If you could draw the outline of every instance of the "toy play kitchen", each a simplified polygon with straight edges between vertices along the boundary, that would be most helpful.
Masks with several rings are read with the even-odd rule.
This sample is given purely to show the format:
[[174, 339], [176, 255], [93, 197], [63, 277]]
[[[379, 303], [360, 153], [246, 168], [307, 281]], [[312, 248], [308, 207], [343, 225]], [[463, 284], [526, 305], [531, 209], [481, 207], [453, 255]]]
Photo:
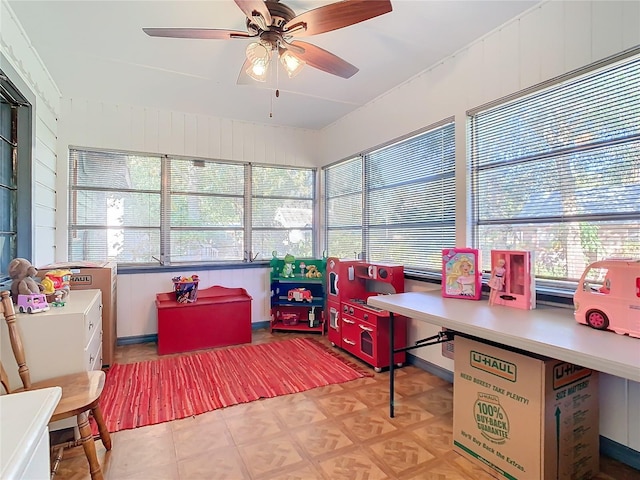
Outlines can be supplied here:
[[[327, 259], [327, 285], [326, 292], [329, 323], [328, 328], [328, 338], [333, 345], [341, 348], [374, 367], [377, 372], [389, 366], [389, 312], [367, 305], [367, 297], [404, 292], [404, 269], [402, 265], [375, 263], [358, 260], [348, 260], [331, 257]], [[394, 342], [396, 349], [406, 346], [407, 336], [406, 317], [394, 316]], [[406, 360], [406, 352], [399, 352], [394, 355], [394, 363], [400, 367]]]

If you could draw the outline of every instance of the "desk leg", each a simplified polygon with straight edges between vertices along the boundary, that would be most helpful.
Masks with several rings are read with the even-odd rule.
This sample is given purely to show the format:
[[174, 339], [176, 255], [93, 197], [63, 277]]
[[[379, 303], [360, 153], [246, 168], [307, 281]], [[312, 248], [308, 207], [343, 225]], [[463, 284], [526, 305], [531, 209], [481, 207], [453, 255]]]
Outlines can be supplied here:
[[389, 375], [389, 393], [390, 397], [389, 404], [390, 417], [393, 418], [394, 416], [394, 369], [395, 371], [394, 354], [395, 343], [394, 340], [394, 314], [390, 312], [389, 320], [389, 324], [390, 352]]

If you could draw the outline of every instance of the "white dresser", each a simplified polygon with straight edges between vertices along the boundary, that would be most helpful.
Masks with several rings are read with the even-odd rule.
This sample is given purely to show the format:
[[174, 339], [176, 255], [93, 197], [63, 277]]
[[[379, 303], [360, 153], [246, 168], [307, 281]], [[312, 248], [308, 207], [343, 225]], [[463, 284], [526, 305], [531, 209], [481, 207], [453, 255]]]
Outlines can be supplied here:
[[0, 435], [0, 478], [4, 480], [48, 480], [50, 476], [50, 467], [48, 422], [60, 399], [62, 390], [59, 386], [43, 389], [0, 396], [0, 423], [2, 427], [2, 435]]
[[[17, 314], [17, 326], [22, 336], [26, 361], [30, 371], [31, 381], [35, 382], [58, 376], [85, 371], [101, 369], [102, 365], [102, 303], [101, 290], [72, 290], [66, 301], [66, 305], [61, 307], [50, 307], [49, 311], [31, 314]], [[8, 336], [8, 331], [5, 319], [0, 319], [0, 344], [1, 360], [9, 377], [11, 389], [17, 389], [22, 387], [16, 363]], [[52, 430], [74, 426], [73, 420], [66, 420], [52, 424]]]

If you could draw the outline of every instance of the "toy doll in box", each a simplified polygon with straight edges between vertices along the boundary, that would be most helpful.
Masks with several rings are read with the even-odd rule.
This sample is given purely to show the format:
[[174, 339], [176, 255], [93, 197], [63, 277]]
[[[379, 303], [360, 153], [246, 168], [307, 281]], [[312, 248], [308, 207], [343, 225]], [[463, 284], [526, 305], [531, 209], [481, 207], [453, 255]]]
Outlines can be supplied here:
[[491, 250], [491, 276], [488, 282], [490, 288], [489, 305], [501, 305], [524, 309], [535, 309], [536, 302], [535, 277], [532, 253], [528, 251], [506, 250]]
[[479, 263], [479, 252], [477, 249], [463, 248], [451, 248], [442, 250], [443, 259], [442, 282], [442, 296], [445, 297], [479, 300], [481, 296], [481, 272], [478, 267]]

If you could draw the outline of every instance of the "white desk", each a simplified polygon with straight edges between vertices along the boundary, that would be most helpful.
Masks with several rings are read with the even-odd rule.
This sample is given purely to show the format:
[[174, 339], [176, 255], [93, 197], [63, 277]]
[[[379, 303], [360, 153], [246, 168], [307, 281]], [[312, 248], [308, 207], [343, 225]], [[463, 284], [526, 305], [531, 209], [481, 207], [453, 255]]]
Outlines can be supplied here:
[[[486, 301], [473, 301], [441, 297], [440, 291], [428, 292], [414, 292], [369, 297], [368, 304], [391, 312], [391, 323], [395, 313], [446, 328], [460, 333], [564, 361], [640, 383], [640, 340], [606, 331], [599, 331], [577, 323], [573, 317], [573, 310], [543, 306], [533, 310], [522, 310], [501, 306], [490, 307]], [[393, 417], [393, 362], [390, 368], [390, 410]]]
[[4, 480], [48, 480], [50, 476], [49, 439], [48, 423], [61, 397], [62, 389], [58, 387], [48, 388], [0, 396], [0, 423], [2, 427], [2, 433], [0, 437], [0, 477]]

